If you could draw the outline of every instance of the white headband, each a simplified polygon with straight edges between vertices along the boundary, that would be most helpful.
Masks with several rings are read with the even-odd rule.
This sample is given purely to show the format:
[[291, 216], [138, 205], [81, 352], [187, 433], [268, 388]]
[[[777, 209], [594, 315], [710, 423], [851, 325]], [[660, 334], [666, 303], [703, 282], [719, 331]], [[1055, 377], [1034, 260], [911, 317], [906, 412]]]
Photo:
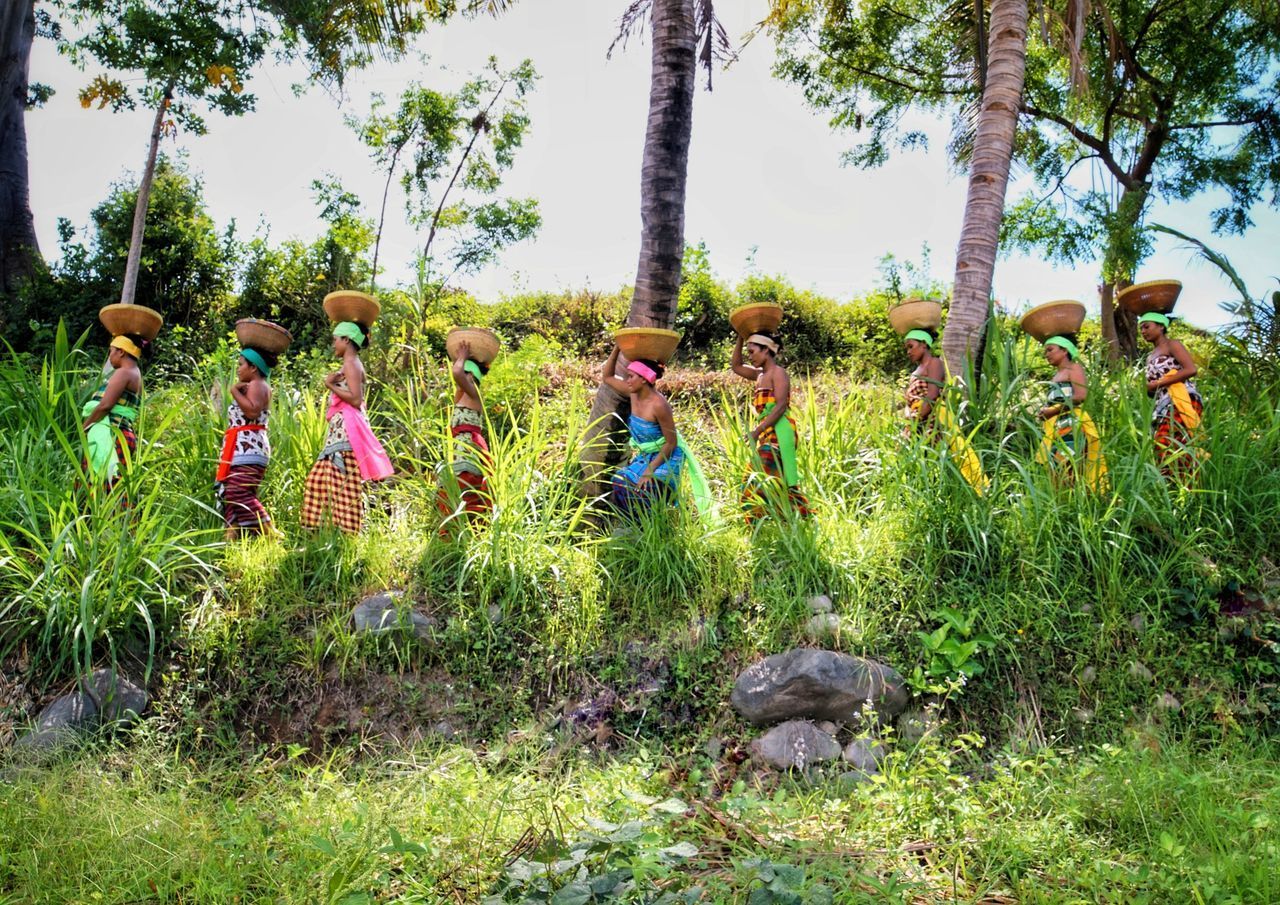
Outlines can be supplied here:
[[773, 351], [775, 355], [779, 352], [778, 344], [774, 340], [764, 335], [758, 333], [750, 335], [745, 342], [758, 345]]

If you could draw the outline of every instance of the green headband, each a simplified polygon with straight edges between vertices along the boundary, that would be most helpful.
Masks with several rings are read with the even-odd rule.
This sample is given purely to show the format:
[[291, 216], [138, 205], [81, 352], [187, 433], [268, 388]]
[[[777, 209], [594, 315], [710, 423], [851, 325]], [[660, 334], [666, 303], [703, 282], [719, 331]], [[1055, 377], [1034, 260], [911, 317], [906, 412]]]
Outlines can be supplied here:
[[264, 358], [256, 350], [246, 347], [241, 350], [241, 356], [252, 365], [261, 372], [264, 378], [269, 378], [271, 371]]
[[1160, 324], [1167, 329], [1171, 323], [1171, 319], [1167, 316], [1158, 312], [1148, 312], [1141, 315], [1137, 320], [1138, 323], [1149, 322]]
[[463, 371], [469, 374], [478, 382], [482, 380], [484, 375], [480, 365], [475, 361], [468, 359], [464, 364]]
[[907, 332], [904, 336], [904, 341], [910, 339], [914, 339], [924, 343], [932, 350], [934, 343], [934, 339], [927, 331], [920, 329], [914, 329]]
[[1067, 351], [1073, 361], [1079, 358], [1079, 349], [1075, 343], [1063, 336], [1059, 335], [1055, 335], [1048, 338], [1044, 343], [1045, 346], [1052, 345], [1056, 345]]
[[362, 348], [367, 338], [364, 332], [357, 323], [350, 321], [344, 321], [335, 325], [332, 332], [332, 336], [346, 338], [355, 344], [357, 348]]

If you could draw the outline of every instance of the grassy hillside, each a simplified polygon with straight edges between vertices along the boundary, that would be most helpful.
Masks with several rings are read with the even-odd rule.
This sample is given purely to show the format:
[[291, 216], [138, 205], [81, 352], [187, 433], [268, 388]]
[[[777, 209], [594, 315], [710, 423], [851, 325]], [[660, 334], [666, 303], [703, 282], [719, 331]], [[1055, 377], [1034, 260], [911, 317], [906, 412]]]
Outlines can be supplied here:
[[[711, 474], [720, 514], [659, 513], [634, 525], [596, 527], [579, 495], [578, 458], [589, 402], [591, 368], [532, 338], [494, 368], [485, 385], [494, 455], [492, 521], [440, 537], [434, 468], [449, 457], [447, 372], [410, 348], [388, 349], [372, 361], [371, 417], [400, 474], [373, 494], [364, 536], [305, 535], [296, 527], [303, 480], [324, 432], [319, 358], [293, 357], [274, 379], [273, 460], [262, 495], [283, 536], [225, 546], [210, 489], [232, 349], [201, 362], [190, 379], [151, 388], [141, 430], [145, 443], [126, 509], [76, 488], [78, 402], [97, 362], [64, 342], [45, 363], [15, 358], [0, 366], [0, 550], [0, 627], [6, 675], [26, 683], [7, 715], [16, 720], [87, 667], [114, 659], [153, 690], [154, 708], [122, 748], [92, 747], [45, 771], [13, 773], [4, 797], [0, 894], [14, 901], [475, 901], [489, 893], [510, 901], [684, 901], [695, 886], [719, 901], [878, 901], [1269, 901], [1279, 864], [1266, 830], [1280, 817], [1269, 724], [1279, 703], [1274, 548], [1280, 533], [1280, 417], [1246, 362], [1223, 350], [1201, 384], [1209, 405], [1201, 482], [1171, 489], [1152, 465], [1146, 396], [1132, 373], [1091, 368], [1090, 408], [1104, 433], [1112, 488], [1106, 496], [1055, 487], [1033, 459], [1042, 386], [1020, 366], [1030, 353], [1010, 340], [993, 343], [985, 392], [963, 413], [993, 485], [975, 496], [944, 453], [902, 438], [897, 387], [826, 372], [796, 379], [803, 487], [819, 512], [811, 524], [741, 524], [736, 487], [746, 466], [747, 385], [733, 377], [676, 371], [668, 381], [679, 424]], [[880, 778], [857, 786], [833, 769], [791, 778], [757, 771], [744, 752], [754, 734], [726, 706], [734, 676], [758, 656], [812, 643], [888, 662], [907, 676], [920, 706], [939, 717], [922, 741], [887, 736], [891, 755]], [[349, 614], [362, 595], [391, 587], [435, 623], [431, 637], [354, 635]], [[830, 595], [841, 627], [819, 643], [807, 637], [808, 597]], [[570, 862], [549, 878], [537, 859]]]

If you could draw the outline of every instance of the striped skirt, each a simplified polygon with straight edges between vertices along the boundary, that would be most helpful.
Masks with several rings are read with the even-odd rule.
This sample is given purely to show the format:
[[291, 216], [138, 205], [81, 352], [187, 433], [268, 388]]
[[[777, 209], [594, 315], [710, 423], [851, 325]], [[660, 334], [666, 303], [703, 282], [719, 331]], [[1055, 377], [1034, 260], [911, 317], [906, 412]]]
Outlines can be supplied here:
[[241, 464], [231, 466], [224, 481], [217, 484], [218, 495], [226, 527], [239, 529], [244, 533], [261, 534], [272, 520], [258, 497], [258, 490], [265, 475], [265, 466]]

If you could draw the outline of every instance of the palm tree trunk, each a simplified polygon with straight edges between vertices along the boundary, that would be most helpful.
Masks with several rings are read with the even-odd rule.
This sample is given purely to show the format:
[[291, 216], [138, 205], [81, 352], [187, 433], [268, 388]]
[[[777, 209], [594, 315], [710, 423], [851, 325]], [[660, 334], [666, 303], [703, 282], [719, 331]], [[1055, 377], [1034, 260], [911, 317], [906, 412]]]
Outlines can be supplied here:
[[35, 31], [34, 0], [9, 0], [0, 12], [0, 295], [12, 299], [19, 286], [30, 278], [41, 261], [29, 198], [28, 150], [25, 123], [30, 55]]
[[[671, 328], [675, 319], [684, 247], [684, 222], [688, 155], [691, 137], [696, 66], [696, 34], [694, 0], [654, 0], [652, 8], [652, 58], [650, 100], [641, 174], [641, 209], [642, 231], [635, 289], [627, 320], [627, 326]], [[586, 493], [595, 497], [606, 490], [605, 473], [621, 459], [622, 444], [617, 442], [630, 402], [603, 384], [596, 393], [583, 461]]]
[[121, 294], [121, 303], [133, 303], [135, 295], [145, 228], [145, 221], [154, 174], [164, 116], [170, 104], [173, 88], [172, 82], [165, 90], [162, 100], [157, 109], [151, 134], [147, 160], [138, 190], [129, 249]]
[[[952, 375], [961, 376], [979, 348], [990, 310], [991, 288], [1018, 114], [1024, 82], [1028, 12], [1026, 0], [994, 0], [991, 6], [988, 66], [974, 145], [963, 224], [958, 246], [953, 293], [943, 344], [945, 361]], [[981, 362], [974, 360], [974, 374], [977, 378]]]

